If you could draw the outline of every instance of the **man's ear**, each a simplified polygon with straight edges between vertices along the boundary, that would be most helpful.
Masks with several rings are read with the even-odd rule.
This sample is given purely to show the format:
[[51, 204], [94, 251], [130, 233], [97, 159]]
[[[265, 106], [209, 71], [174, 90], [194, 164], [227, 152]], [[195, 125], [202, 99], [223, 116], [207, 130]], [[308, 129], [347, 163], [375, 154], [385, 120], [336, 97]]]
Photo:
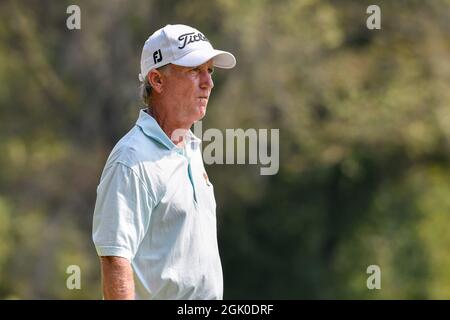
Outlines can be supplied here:
[[160, 93], [162, 92], [163, 76], [161, 72], [155, 69], [152, 70], [147, 74], [148, 80], [152, 88], [152, 90], [157, 91], [155, 92]]

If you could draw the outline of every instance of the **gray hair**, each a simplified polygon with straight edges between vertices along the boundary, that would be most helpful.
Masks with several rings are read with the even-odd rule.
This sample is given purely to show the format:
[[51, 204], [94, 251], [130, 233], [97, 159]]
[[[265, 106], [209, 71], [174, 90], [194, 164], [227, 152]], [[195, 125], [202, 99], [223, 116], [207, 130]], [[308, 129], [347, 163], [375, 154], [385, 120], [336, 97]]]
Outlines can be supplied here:
[[[143, 102], [145, 106], [150, 107], [151, 105], [152, 91], [152, 87], [148, 79], [148, 73], [147, 75], [146, 73], [144, 82], [140, 84], [140, 94], [142, 101]], [[167, 74], [169, 64], [157, 68], [157, 70], [166, 74]]]
[[146, 76], [144, 81], [140, 86], [140, 94], [142, 101], [145, 106], [150, 107], [151, 102], [151, 98], [152, 88], [148, 80], [148, 77]]

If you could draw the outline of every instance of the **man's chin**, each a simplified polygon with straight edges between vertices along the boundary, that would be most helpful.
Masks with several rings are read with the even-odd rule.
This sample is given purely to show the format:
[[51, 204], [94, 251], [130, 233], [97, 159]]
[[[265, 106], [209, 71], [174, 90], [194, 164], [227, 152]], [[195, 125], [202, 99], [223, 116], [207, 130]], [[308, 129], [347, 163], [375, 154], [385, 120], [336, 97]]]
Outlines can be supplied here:
[[201, 120], [206, 114], [206, 106], [199, 106], [198, 114], [197, 118], [199, 118], [195, 121]]
[[204, 118], [206, 114], [207, 113], [203, 113], [200, 115], [199, 116], [196, 121], [198, 121]]
[[194, 117], [191, 118], [191, 122], [194, 123], [201, 120], [205, 117], [206, 113], [204, 111], [203, 113], [199, 113]]

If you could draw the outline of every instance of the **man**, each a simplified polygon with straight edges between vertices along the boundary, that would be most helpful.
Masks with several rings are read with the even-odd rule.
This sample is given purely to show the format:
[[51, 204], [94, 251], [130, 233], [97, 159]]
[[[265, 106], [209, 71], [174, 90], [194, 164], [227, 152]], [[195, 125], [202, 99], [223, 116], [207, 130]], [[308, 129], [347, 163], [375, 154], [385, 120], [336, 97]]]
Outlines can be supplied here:
[[93, 221], [93, 240], [101, 260], [103, 292], [104, 299], [222, 299], [223, 291], [222, 269], [217, 244], [215, 204], [213, 188], [204, 169], [199, 139], [190, 131], [192, 124], [204, 117], [213, 84], [211, 76], [214, 67], [233, 68], [237, 61], [231, 53], [213, 49], [207, 38], [196, 29], [183, 25], [168, 25], [151, 35], [145, 43], [142, 51], [140, 80], [144, 83], [143, 97], [148, 107], [141, 110], [136, 124], [116, 145], [108, 158], [99, 183]]

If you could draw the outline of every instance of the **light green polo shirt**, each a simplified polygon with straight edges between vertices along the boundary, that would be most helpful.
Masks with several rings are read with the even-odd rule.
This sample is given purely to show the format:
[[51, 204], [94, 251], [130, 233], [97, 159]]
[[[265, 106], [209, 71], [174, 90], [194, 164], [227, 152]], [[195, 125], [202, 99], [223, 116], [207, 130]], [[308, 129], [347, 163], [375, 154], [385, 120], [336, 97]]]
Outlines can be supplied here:
[[215, 202], [213, 187], [209, 181], [204, 168], [201, 152], [200, 140], [189, 131], [184, 149], [178, 148], [162, 130], [153, 117], [141, 110], [136, 124], [116, 145], [108, 158], [98, 186], [93, 221], [93, 240], [99, 256], [119, 256], [130, 260], [134, 272], [136, 299], [222, 299], [223, 291], [223, 283], [222, 270], [217, 241]]

